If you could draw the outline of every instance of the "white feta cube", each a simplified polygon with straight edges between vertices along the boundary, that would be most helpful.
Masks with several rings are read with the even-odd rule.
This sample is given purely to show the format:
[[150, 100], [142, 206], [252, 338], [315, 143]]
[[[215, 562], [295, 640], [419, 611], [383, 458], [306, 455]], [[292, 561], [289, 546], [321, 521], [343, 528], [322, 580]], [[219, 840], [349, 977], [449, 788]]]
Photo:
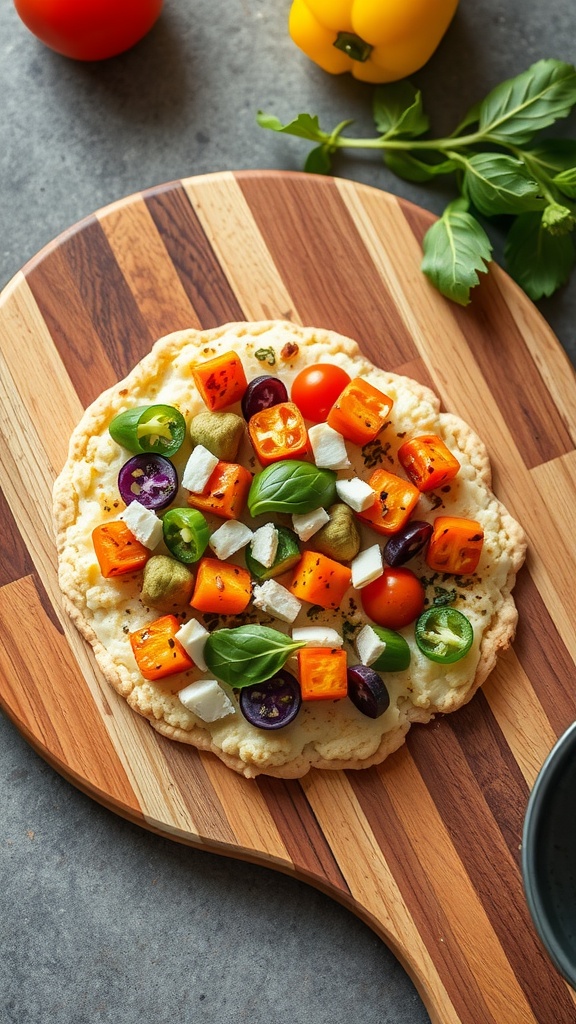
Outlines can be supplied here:
[[269, 569], [273, 565], [277, 552], [279, 536], [276, 527], [271, 523], [266, 523], [254, 532], [251, 544], [251, 553], [253, 558], [262, 565]]
[[178, 693], [178, 697], [183, 705], [199, 718], [206, 722], [214, 722], [235, 712], [234, 705], [217, 681], [213, 679], [203, 679], [190, 684]]
[[162, 522], [154, 511], [146, 508], [137, 500], [131, 502], [119, 516], [124, 522], [135, 538], [143, 545], [149, 549], [154, 549], [162, 539], [163, 533]]
[[355, 589], [360, 589], [381, 576], [383, 572], [383, 566], [382, 553], [379, 545], [376, 544], [362, 551], [361, 551], [351, 563], [352, 585]]
[[369, 666], [375, 662], [385, 650], [386, 646], [386, 642], [380, 639], [372, 626], [366, 624], [356, 638], [356, 648], [360, 662], [364, 665]]
[[192, 618], [181, 626], [176, 633], [176, 638], [182, 645], [193, 661], [196, 666], [204, 672], [207, 668], [203, 655], [205, 645], [209, 635], [209, 631], [200, 623], [196, 619]]
[[301, 610], [301, 602], [286, 588], [272, 579], [254, 587], [252, 596], [254, 605], [261, 610], [287, 623], [293, 622]]
[[297, 627], [292, 630], [292, 639], [296, 642], [305, 642], [307, 646], [312, 647], [341, 648], [343, 645], [343, 639], [336, 630], [328, 627], [318, 626], [312, 627]]
[[350, 506], [354, 511], [359, 512], [364, 511], [372, 505], [376, 499], [376, 492], [364, 481], [359, 478], [336, 480], [336, 491], [341, 500]]
[[314, 461], [317, 467], [338, 470], [349, 468], [351, 464], [347, 452], [344, 437], [325, 422], [312, 425], [308, 430], [308, 434], [312, 450]]
[[220, 560], [225, 560], [245, 546], [251, 541], [254, 535], [252, 531], [242, 522], [235, 520], [228, 520], [221, 525], [211, 536], [209, 542], [209, 546]]
[[220, 460], [202, 445], [198, 444], [194, 448], [189, 458], [183, 471], [181, 480], [182, 484], [185, 488], [193, 493], [202, 493], [205, 489], [211, 476], [219, 461]]
[[306, 513], [300, 514], [293, 514], [292, 519], [293, 527], [300, 540], [304, 542], [309, 539], [323, 526], [329, 521], [330, 517], [324, 508], [321, 507]]

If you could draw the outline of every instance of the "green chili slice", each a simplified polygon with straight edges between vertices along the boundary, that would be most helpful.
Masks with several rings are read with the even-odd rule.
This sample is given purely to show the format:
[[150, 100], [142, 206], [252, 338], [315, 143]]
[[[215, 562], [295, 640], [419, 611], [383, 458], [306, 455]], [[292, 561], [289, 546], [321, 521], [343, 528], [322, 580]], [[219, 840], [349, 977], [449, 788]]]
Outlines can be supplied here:
[[165, 544], [173, 556], [181, 562], [188, 564], [198, 561], [206, 549], [210, 535], [210, 531], [207, 521], [200, 511], [190, 508], [172, 508], [163, 516], [163, 533]]
[[421, 652], [431, 660], [438, 663], [449, 664], [456, 662], [465, 656], [471, 648], [474, 637], [473, 627], [468, 618], [461, 612], [451, 607], [445, 606], [434, 606], [423, 612], [417, 620], [415, 626], [415, 637], [416, 643]]
[[372, 628], [379, 638], [386, 643], [386, 649], [370, 667], [379, 672], [385, 671], [396, 672], [405, 670], [409, 666], [411, 658], [410, 648], [404, 637], [399, 633], [388, 628], [372, 624]]
[[170, 456], [176, 453], [182, 444], [186, 434], [186, 422], [181, 413], [170, 405], [156, 404], [147, 406], [139, 406], [126, 410], [114, 417], [109, 426], [109, 433], [114, 440], [129, 451], [136, 453], [154, 453]]

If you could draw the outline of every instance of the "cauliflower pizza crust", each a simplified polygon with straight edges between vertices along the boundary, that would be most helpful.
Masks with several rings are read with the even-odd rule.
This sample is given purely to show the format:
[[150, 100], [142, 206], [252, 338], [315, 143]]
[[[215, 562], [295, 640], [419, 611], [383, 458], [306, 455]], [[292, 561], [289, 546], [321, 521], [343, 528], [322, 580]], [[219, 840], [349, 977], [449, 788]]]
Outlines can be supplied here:
[[[286, 778], [303, 776], [309, 769], [354, 769], [380, 763], [402, 744], [412, 722], [426, 723], [437, 713], [453, 712], [470, 700], [514, 637], [517, 615], [511, 592], [525, 553], [525, 534], [492, 492], [490, 467], [485, 445], [459, 417], [441, 411], [434, 392], [413, 380], [376, 368], [363, 357], [356, 342], [330, 331], [300, 327], [285, 321], [230, 324], [208, 331], [186, 330], [162, 338], [125, 379], [103, 393], [86, 411], [71, 438], [68, 458], [54, 488], [54, 514], [59, 562], [59, 578], [67, 612], [92, 647], [103, 673], [116, 691], [162, 735], [214, 753], [233, 769], [249, 778], [261, 773]], [[248, 380], [267, 372], [283, 380], [288, 389], [297, 373], [307, 365], [330, 362], [342, 367], [352, 378], [362, 377], [394, 400], [388, 423], [378, 437], [379, 443], [364, 450], [346, 442], [353, 469], [338, 472], [338, 477], [369, 477], [375, 465], [404, 476], [396, 455], [403, 438], [427, 434], [439, 435], [462, 466], [449, 488], [422, 495], [412, 517], [432, 522], [437, 515], [457, 515], [478, 520], [484, 529], [484, 543], [477, 571], [469, 576], [446, 576], [432, 572], [420, 555], [408, 564], [425, 585], [428, 608], [440, 588], [451, 592], [451, 604], [467, 615], [475, 631], [472, 647], [460, 661], [445, 666], [425, 658], [415, 643], [413, 623], [400, 631], [410, 645], [411, 659], [407, 670], [383, 674], [391, 698], [388, 710], [375, 720], [363, 715], [349, 699], [305, 701], [293, 723], [274, 732], [251, 726], [239, 710], [237, 690], [222, 685], [234, 705], [234, 712], [211, 723], [201, 720], [180, 701], [177, 693], [193, 681], [211, 675], [196, 668], [152, 682], [142, 678], [127, 635], [157, 618], [159, 613], [141, 600], [141, 572], [105, 580], [100, 571], [91, 536], [96, 525], [118, 518], [124, 507], [117, 488], [118, 471], [130, 455], [111, 438], [107, 428], [114, 415], [133, 406], [162, 403], [177, 407], [188, 422], [205, 408], [190, 371], [198, 364], [233, 349], [240, 356]], [[175, 612], [183, 622], [195, 616], [209, 629], [255, 621], [289, 634], [295, 626], [326, 625], [344, 636], [349, 665], [359, 663], [352, 639], [366, 622], [358, 592], [351, 587], [338, 610], [323, 610], [304, 603], [296, 621], [289, 625], [249, 606], [241, 616], [204, 616], [187, 606]], [[246, 435], [237, 460], [252, 472], [261, 470]], [[172, 460], [180, 474], [193, 449], [188, 438]], [[387, 540], [362, 524], [362, 548]], [[250, 519], [246, 511], [242, 518], [252, 530], [275, 516]], [[181, 487], [173, 506], [187, 506], [187, 491]], [[297, 675], [295, 655], [290, 657], [285, 668]], [[243, 550], [229, 560], [245, 566]], [[223, 521], [207, 515], [212, 531]], [[314, 537], [301, 547], [314, 550]], [[162, 540], [154, 553], [167, 553]]]

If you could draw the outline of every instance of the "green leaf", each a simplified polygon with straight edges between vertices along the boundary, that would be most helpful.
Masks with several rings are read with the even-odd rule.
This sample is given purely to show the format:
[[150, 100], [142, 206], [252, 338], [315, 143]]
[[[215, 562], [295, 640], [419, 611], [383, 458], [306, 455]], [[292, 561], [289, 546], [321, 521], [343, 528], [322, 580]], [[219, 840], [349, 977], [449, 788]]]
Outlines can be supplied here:
[[387, 138], [398, 136], [416, 137], [427, 131], [429, 127], [429, 120], [423, 110], [421, 92], [414, 87], [407, 79], [381, 86], [375, 90], [373, 104], [373, 116], [378, 131]]
[[505, 248], [505, 256], [510, 274], [533, 300], [552, 295], [568, 278], [576, 260], [576, 251], [572, 237], [568, 234], [559, 236], [553, 235], [542, 226], [542, 215], [535, 213], [527, 213], [516, 218], [509, 233]]
[[492, 90], [480, 105], [479, 131], [492, 141], [524, 143], [530, 140], [536, 132], [554, 123], [557, 119], [567, 116], [576, 102], [576, 68], [570, 64], [551, 59], [539, 61], [518, 76], [502, 83]]
[[255, 358], [262, 362], [266, 362], [269, 366], [274, 366], [276, 362], [276, 355], [274, 350], [271, 346], [266, 348], [260, 348], [254, 352]]
[[329, 174], [332, 167], [331, 151], [329, 146], [325, 145], [321, 145], [311, 150], [304, 164], [304, 171], [316, 174]]
[[576, 165], [570, 168], [561, 172], [554, 176], [553, 183], [562, 193], [570, 198], [576, 198]]
[[470, 300], [470, 289], [479, 283], [478, 273], [485, 273], [487, 269], [486, 265], [491, 259], [492, 246], [484, 230], [475, 218], [467, 212], [466, 200], [458, 199], [448, 205], [443, 215], [427, 232], [423, 242], [424, 256], [421, 267], [432, 283], [445, 296], [462, 305], [467, 305]]
[[568, 139], [554, 139], [550, 138], [539, 141], [525, 150], [526, 154], [530, 161], [534, 161], [542, 168], [550, 174], [555, 174], [576, 167], [576, 140]]
[[327, 134], [320, 129], [319, 120], [317, 116], [304, 113], [299, 114], [295, 119], [285, 125], [275, 116], [258, 110], [257, 117], [258, 126], [278, 132], [292, 135], [314, 141], [324, 141], [328, 138]]
[[481, 102], [478, 102], [468, 111], [450, 137], [454, 138], [473, 125], [478, 123], [480, 115]]
[[296, 642], [281, 632], [264, 626], [248, 624], [244, 626], [217, 630], [208, 637], [204, 650], [204, 658], [209, 669], [217, 678], [231, 686], [238, 688], [260, 683], [271, 678], [281, 670], [289, 656], [301, 647], [305, 646], [305, 642]]
[[475, 154], [465, 161], [464, 187], [472, 202], [479, 211], [487, 216], [499, 214], [516, 214], [544, 208], [545, 201], [540, 193], [540, 185], [531, 178], [525, 165], [520, 160], [508, 155], [488, 152]]
[[303, 514], [320, 507], [327, 508], [336, 501], [336, 473], [331, 470], [317, 468], [314, 464], [295, 460], [289, 460], [271, 464], [255, 476], [252, 482], [248, 497], [248, 506], [251, 516], [273, 512], [283, 512], [291, 514]]
[[435, 163], [426, 159], [417, 158], [404, 151], [389, 150], [385, 152], [384, 159], [385, 163], [390, 170], [398, 176], [406, 180], [420, 182], [428, 181], [440, 175], [453, 172], [457, 166], [456, 162], [451, 160], [441, 160]]

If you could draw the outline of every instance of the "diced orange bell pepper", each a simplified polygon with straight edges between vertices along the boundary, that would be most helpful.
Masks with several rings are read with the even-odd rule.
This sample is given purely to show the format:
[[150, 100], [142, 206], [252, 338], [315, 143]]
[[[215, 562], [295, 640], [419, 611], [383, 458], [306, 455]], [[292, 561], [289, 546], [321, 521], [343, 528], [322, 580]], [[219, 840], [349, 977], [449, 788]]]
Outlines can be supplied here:
[[249, 419], [248, 428], [250, 438], [256, 454], [261, 464], [266, 466], [274, 462], [292, 458], [299, 458], [307, 453], [309, 444], [305, 423], [299, 408], [293, 402], [283, 402], [257, 412]]
[[341, 434], [348, 440], [360, 446], [374, 440], [386, 422], [393, 405], [392, 399], [363, 379], [357, 376], [344, 389], [328, 414], [327, 421], [328, 425]]
[[298, 651], [299, 677], [301, 693], [303, 701], [340, 699], [346, 697], [348, 692], [347, 677], [347, 655], [343, 649], [315, 648], [303, 648]]
[[238, 614], [245, 610], [251, 598], [251, 577], [247, 570], [234, 564], [211, 558], [203, 558], [198, 565], [195, 586], [190, 605], [199, 611], [229, 615]]
[[204, 362], [193, 368], [192, 373], [194, 381], [206, 405], [211, 411], [218, 410], [239, 401], [242, 397], [247, 387], [247, 381], [241, 360], [238, 354], [233, 351], [229, 351]]
[[351, 570], [340, 563], [318, 552], [308, 550], [304, 552], [297, 566], [292, 580], [288, 589], [299, 599], [325, 608], [339, 608], [345, 593], [351, 584]]
[[402, 444], [398, 451], [398, 457], [401, 464], [412, 483], [422, 492], [427, 492], [446, 484], [456, 476], [460, 468], [460, 464], [441, 438], [436, 435], [424, 435], [409, 439]]
[[239, 519], [245, 508], [252, 480], [252, 474], [240, 464], [220, 461], [212, 472], [205, 490], [201, 494], [189, 493], [187, 500], [189, 505], [203, 512], [212, 513], [224, 519]]
[[386, 535], [392, 534], [398, 531], [406, 524], [420, 497], [420, 493], [417, 487], [400, 477], [384, 469], [376, 469], [368, 480], [368, 484], [376, 493], [376, 500], [369, 508], [357, 514], [358, 518], [367, 523], [377, 532]]
[[110, 578], [137, 571], [143, 568], [152, 553], [136, 539], [123, 520], [116, 520], [97, 526], [92, 533], [93, 544], [103, 578]]
[[148, 680], [154, 680], [193, 668], [194, 663], [175, 636], [181, 624], [174, 615], [168, 614], [129, 634], [130, 643], [139, 669], [143, 677]]
[[475, 520], [452, 516], [440, 516], [435, 519], [431, 536], [425, 558], [427, 565], [433, 570], [456, 575], [474, 573], [479, 562], [483, 546], [484, 532], [480, 523]]

